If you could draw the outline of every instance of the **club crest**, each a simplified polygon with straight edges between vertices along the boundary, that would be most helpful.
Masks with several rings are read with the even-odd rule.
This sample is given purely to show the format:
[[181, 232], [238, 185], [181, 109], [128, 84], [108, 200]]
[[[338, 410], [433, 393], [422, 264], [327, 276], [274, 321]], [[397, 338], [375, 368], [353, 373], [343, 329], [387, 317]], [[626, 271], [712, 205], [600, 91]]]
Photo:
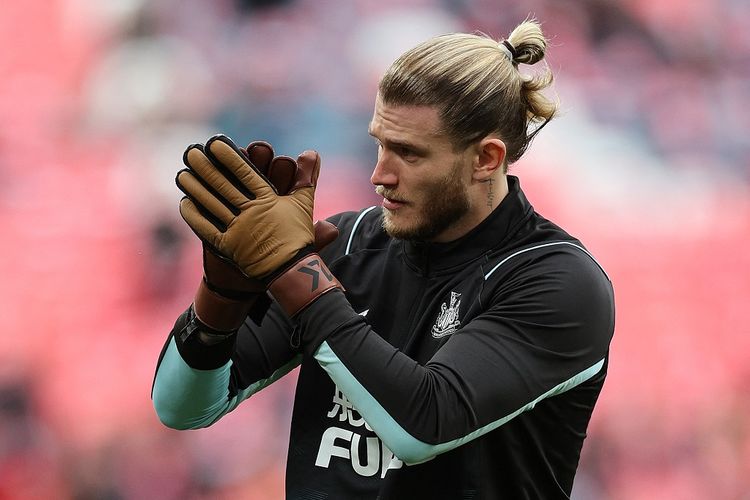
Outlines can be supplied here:
[[442, 303], [440, 312], [437, 317], [436, 321], [431, 330], [431, 333], [434, 338], [441, 338], [455, 332], [460, 326], [459, 316], [460, 300], [461, 294], [453, 291], [451, 293], [449, 304]]

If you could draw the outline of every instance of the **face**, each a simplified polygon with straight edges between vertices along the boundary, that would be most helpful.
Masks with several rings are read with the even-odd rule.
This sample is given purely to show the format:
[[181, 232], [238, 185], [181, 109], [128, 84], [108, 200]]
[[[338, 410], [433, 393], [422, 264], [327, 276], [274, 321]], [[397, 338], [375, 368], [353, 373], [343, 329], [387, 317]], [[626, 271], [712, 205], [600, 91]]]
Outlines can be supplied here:
[[391, 106], [383, 104], [378, 97], [369, 131], [378, 144], [378, 160], [370, 180], [376, 187], [376, 192], [383, 197], [384, 228], [392, 237], [401, 239], [431, 241], [449, 241], [462, 235], [471, 207], [468, 187], [471, 177], [471, 156], [468, 151], [456, 153], [447, 137], [440, 132], [440, 119], [436, 108], [425, 106]]

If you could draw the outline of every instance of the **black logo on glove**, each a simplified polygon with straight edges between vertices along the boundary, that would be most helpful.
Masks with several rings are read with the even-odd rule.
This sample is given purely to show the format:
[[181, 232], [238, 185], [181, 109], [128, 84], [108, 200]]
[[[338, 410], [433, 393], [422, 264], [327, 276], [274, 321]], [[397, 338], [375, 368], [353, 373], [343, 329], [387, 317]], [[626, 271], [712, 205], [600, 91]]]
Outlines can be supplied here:
[[333, 275], [328, 271], [326, 267], [320, 265], [319, 260], [315, 259], [310, 261], [304, 266], [296, 270], [299, 272], [310, 275], [312, 278], [312, 282], [311, 293], [318, 289], [319, 285], [319, 276], [322, 271], [324, 276], [329, 282], [333, 280]]

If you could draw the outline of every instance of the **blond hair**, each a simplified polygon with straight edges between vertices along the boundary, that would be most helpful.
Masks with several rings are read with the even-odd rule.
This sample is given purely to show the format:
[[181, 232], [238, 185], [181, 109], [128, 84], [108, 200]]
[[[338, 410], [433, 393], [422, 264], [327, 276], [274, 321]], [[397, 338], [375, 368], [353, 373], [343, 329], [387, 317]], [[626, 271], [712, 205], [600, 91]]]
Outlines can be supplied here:
[[438, 36], [424, 42], [400, 56], [385, 73], [379, 84], [379, 96], [385, 104], [437, 106], [441, 119], [443, 131], [450, 139], [457, 151], [493, 133], [498, 134], [506, 145], [506, 165], [514, 162], [521, 157], [538, 131], [554, 117], [558, 108], [557, 103], [544, 96], [542, 91], [552, 83], [552, 73], [546, 66], [543, 72], [533, 76], [520, 74], [518, 64], [534, 64], [544, 59], [547, 43], [540, 26], [535, 20], [526, 20], [514, 29], [505, 41], [498, 42], [483, 34], [451, 34]]

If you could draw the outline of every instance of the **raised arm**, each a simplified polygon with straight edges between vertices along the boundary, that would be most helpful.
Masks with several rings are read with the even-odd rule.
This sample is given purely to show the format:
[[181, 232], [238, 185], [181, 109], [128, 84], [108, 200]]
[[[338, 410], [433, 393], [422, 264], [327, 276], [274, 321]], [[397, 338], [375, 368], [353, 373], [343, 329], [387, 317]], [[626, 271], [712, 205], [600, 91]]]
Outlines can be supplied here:
[[[290, 346], [289, 337], [291, 326], [287, 318], [277, 310], [266, 313], [270, 304], [263, 282], [244, 273], [217, 248], [203, 239], [204, 276], [198, 288], [194, 302], [176, 321], [159, 358], [152, 393], [155, 408], [164, 425], [181, 429], [207, 426], [237, 406], [240, 402], [284, 375], [300, 363], [300, 355]], [[272, 148], [265, 142], [255, 142], [236, 152], [267, 181], [274, 192], [285, 195], [294, 187], [303, 173], [292, 158], [274, 156]], [[195, 144], [188, 147], [183, 157], [187, 168], [178, 174], [177, 183], [184, 192], [191, 193], [208, 185], [205, 177], [213, 175], [215, 166], [201, 145]], [[334, 240], [338, 233], [334, 225], [321, 220], [313, 226], [314, 246], [318, 251]], [[197, 200], [193, 206], [202, 213], [217, 212], [224, 217], [231, 209], [223, 196], [212, 190], [213, 197], [202, 199], [204, 206]], [[239, 184], [235, 178], [232, 185]]]

